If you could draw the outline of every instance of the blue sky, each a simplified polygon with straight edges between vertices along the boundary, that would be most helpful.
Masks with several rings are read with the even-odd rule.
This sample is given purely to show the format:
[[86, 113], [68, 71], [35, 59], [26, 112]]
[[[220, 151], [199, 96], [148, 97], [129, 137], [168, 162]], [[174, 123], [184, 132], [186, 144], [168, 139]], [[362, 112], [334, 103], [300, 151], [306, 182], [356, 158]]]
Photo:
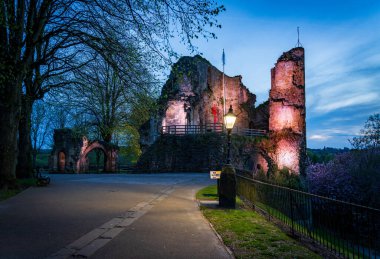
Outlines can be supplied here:
[[[306, 59], [307, 145], [311, 148], [336, 147], [350, 147], [348, 140], [357, 134], [369, 115], [380, 112], [380, 1], [360, 0], [356, 1], [324, 0], [305, 1], [297, 0], [263, 0], [241, 1], [226, 0], [219, 2], [226, 7], [227, 11], [220, 15], [219, 20], [223, 27], [216, 31], [218, 39], [197, 42], [200, 51], [212, 64], [221, 69], [222, 65], [221, 59], [222, 49], [226, 51], [226, 75], [242, 75], [244, 84], [257, 95], [258, 105], [267, 99], [270, 86], [270, 71], [277, 59], [283, 52], [295, 47], [297, 40], [297, 26], [300, 26], [300, 41], [305, 49]], [[191, 54], [183, 51], [184, 56]]]

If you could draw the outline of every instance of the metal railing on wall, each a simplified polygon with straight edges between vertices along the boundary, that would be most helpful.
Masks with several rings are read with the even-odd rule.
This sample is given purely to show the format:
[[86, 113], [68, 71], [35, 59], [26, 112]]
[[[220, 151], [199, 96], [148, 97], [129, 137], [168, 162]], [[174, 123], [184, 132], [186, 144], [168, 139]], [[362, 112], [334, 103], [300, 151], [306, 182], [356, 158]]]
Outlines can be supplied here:
[[258, 129], [254, 129], [244, 128], [234, 127], [232, 131], [233, 134], [235, 134], [248, 137], [266, 136], [268, 135], [268, 132], [265, 130]]
[[194, 125], [176, 125], [162, 126], [161, 129], [161, 134], [179, 135], [196, 134], [202, 134], [214, 132], [215, 133], [221, 133], [224, 131], [224, 127], [222, 123], [216, 123], [214, 124]]
[[[224, 124], [220, 123], [200, 125], [177, 125], [161, 126], [161, 134], [177, 135], [198, 134], [203, 134], [212, 132], [217, 133], [221, 133], [225, 132]], [[232, 132], [232, 134], [235, 134], [250, 137], [267, 136], [267, 130], [241, 128], [235, 127]]]
[[262, 211], [270, 220], [274, 218], [283, 225], [287, 226], [293, 235], [301, 235], [309, 238], [326, 248], [339, 257], [352, 258], [380, 258], [380, 210], [336, 200], [267, 183], [261, 182], [245, 176], [243, 170], [237, 170], [237, 193], [244, 199], [252, 203], [256, 210]]

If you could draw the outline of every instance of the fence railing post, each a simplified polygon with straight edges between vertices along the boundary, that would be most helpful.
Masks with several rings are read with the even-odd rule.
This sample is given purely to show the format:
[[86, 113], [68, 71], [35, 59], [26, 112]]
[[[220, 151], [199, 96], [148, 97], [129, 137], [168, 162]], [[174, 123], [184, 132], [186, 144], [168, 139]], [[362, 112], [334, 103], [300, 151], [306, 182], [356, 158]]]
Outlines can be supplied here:
[[296, 235], [294, 233], [294, 218], [293, 203], [293, 197], [292, 192], [288, 191], [288, 192], [290, 196], [289, 198], [290, 202], [291, 222], [291, 226], [292, 236]]
[[[352, 258], [379, 258], [380, 244], [380, 220], [380, 209], [367, 207], [309, 193], [263, 182], [251, 178], [245, 175], [251, 172], [241, 169], [237, 169], [237, 191], [239, 195], [252, 202], [258, 211], [262, 211], [269, 220], [276, 218], [288, 227], [290, 234], [294, 236], [299, 235], [306, 237], [310, 237], [313, 241], [323, 246], [337, 255]], [[268, 195], [275, 195], [272, 199]]]

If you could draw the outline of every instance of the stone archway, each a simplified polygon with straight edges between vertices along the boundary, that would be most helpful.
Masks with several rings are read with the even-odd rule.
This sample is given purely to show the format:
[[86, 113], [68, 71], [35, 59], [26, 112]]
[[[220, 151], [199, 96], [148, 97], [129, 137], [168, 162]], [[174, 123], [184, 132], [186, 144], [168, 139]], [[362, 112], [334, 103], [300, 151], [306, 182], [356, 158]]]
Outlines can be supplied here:
[[76, 173], [85, 172], [89, 170], [89, 163], [88, 154], [92, 151], [96, 149], [100, 149], [104, 154], [105, 163], [104, 166], [104, 172], [115, 172], [117, 169], [118, 152], [118, 148], [115, 146], [102, 141], [96, 141], [89, 143], [86, 137], [83, 137], [82, 147], [76, 167]]

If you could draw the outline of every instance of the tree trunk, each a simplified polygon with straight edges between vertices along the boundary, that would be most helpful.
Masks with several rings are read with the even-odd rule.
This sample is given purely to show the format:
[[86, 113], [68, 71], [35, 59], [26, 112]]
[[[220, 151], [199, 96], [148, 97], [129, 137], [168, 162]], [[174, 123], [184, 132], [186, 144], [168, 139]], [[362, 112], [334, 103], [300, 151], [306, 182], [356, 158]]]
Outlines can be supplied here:
[[20, 112], [20, 94], [21, 90], [20, 88], [21, 84], [16, 80], [6, 80], [2, 79], [0, 83], [0, 155], [0, 189], [14, 188], [16, 183], [15, 172], [17, 160], [17, 136]]
[[32, 109], [34, 101], [33, 99], [27, 96], [23, 95], [21, 99], [21, 117], [19, 123], [19, 131], [18, 154], [18, 161], [16, 170], [16, 174], [17, 178], [27, 178], [31, 176], [33, 170], [32, 157], [31, 131], [31, 119]]
[[32, 153], [32, 167], [35, 168], [36, 166], [37, 151], [38, 150], [34, 150], [33, 148]]
[[112, 140], [112, 133], [105, 133], [107, 134], [102, 134], [102, 137], [105, 142], [110, 143]]

